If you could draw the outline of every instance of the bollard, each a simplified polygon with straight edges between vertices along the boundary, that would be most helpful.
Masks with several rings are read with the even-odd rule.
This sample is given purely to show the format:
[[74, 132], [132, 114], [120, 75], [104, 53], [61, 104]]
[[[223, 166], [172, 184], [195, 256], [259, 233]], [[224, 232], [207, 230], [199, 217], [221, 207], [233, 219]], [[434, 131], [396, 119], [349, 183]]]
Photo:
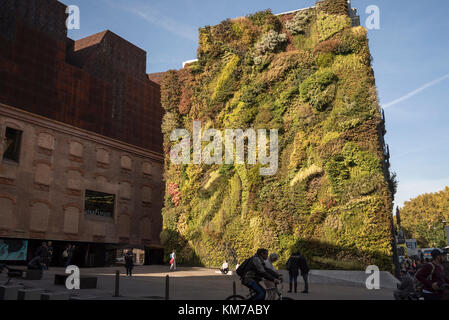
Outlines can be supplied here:
[[115, 292], [114, 297], [118, 297], [120, 296], [119, 293], [119, 289], [120, 275], [120, 271], [117, 270], [116, 273], [115, 288]]
[[233, 295], [234, 295], [238, 294], [236, 292], [236, 283], [237, 282], [233, 281]]
[[169, 275], [167, 275], [166, 278], [165, 296], [165, 300], [169, 300]]
[[69, 300], [69, 293], [65, 292], [45, 292], [41, 294], [41, 299], [39, 300]]
[[17, 300], [18, 296], [18, 292], [20, 289], [24, 289], [22, 285], [1, 285], [0, 288], [0, 300]]

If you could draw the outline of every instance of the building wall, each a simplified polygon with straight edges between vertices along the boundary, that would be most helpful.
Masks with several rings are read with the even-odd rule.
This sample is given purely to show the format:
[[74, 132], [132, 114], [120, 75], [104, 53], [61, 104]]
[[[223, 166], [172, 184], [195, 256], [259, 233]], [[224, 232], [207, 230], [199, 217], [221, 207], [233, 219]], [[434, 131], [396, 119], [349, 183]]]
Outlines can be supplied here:
[[[0, 103], [0, 137], [4, 137], [7, 126], [23, 131], [19, 163], [3, 160], [0, 166], [0, 237], [110, 243], [142, 244], [148, 246], [158, 246], [161, 227], [161, 211], [163, 199], [162, 174], [162, 155], [141, 148], [33, 114]], [[86, 189], [116, 195], [114, 218], [90, 216], [84, 215], [84, 197]]]
[[[134, 245], [158, 247], [161, 228], [161, 212], [164, 190], [162, 179], [162, 141], [161, 124], [163, 110], [160, 103], [160, 86], [146, 75], [146, 52], [110, 31], [106, 31], [75, 41], [68, 38], [65, 23], [67, 17], [65, 5], [57, 0], [0, 0], [0, 142], [4, 139], [6, 127], [12, 127], [23, 131], [20, 160], [19, 164], [0, 159], [0, 237], [9, 238]], [[114, 218], [88, 216], [84, 214], [85, 189], [116, 195]]]
[[162, 140], [161, 125], [163, 110], [160, 104], [160, 89], [158, 84], [150, 80], [146, 73], [146, 52], [111, 32], [105, 31], [77, 41], [67, 38], [64, 21], [67, 17], [64, 5], [56, 0], [9, 0], [0, 2], [0, 102], [39, 115], [157, 152], [162, 152]]

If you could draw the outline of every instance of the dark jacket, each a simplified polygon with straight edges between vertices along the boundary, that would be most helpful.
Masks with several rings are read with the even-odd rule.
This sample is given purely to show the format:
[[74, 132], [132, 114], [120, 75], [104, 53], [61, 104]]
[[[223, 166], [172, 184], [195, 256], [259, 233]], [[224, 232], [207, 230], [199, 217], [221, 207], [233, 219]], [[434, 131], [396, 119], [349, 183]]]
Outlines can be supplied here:
[[130, 254], [126, 253], [124, 259], [125, 257], [125, 263], [127, 267], [133, 267], [134, 265], [133, 258], [133, 254]]
[[431, 262], [425, 265], [417, 272], [415, 276], [418, 280], [424, 284], [423, 290], [437, 294], [443, 295], [445, 291], [436, 291], [432, 288], [432, 284], [436, 282], [441, 286], [443, 284], [449, 284], [449, 278], [445, 275], [442, 267]]
[[270, 281], [274, 281], [275, 279], [279, 279], [279, 275], [272, 270], [267, 268], [264, 261], [262, 257], [256, 254], [250, 261], [248, 266], [245, 271], [245, 275], [243, 276], [242, 283], [245, 285], [251, 281], [260, 282], [263, 278]]
[[287, 269], [292, 276], [296, 276], [299, 274], [299, 270], [300, 270], [302, 275], [307, 274], [310, 270], [310, 269], [304, 256], [303, 255], [295, 256], [297, 255], [292, 255], [287, 262]]
[[299, 267], [300, 263], [299, 256], [292, 255], [288, 260], [287, 263], [287, 270], [288, 270], [290, 275], [295, 276], [297, 276], [299, 273]]
[[413, 279], [408, 272], [403, 278], [400, 285], [398, 287], [399, 290], [402, 291], [409, 293], [413, 293], [414, 292], [414, 288]]
[[38, 256], [40, 256], [43, 260], [47, 258], [48, 256], [48, 248], [46, 247], [40, 246], [36, 251], [35, 255]]
[[309, 273], [310, 269], [307, 263], [306, 258], [302, 255], [300, 255], [299, 258], [299, 268], [301, 272], [302, 275]]

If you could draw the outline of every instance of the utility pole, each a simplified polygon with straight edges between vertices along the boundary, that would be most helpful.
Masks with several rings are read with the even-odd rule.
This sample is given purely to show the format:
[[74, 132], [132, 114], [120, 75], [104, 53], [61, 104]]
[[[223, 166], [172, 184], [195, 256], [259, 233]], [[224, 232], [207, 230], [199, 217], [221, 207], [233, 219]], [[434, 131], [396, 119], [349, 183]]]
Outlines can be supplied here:
[[401, 279], [400, 269], [400, 265], [398, 256], [397, 243], [397, 239], [394, 224], [393, 220], [392, 219], [391, 224], [392, 242], [393, 259], [394, 269], [394, 274], [397, 279]]
[[403, 244], [405, 241], [405, 239], [401, 224], [401, 220], [399, 207], [397, 207], [396, 212], [396, 216], [398, 228], [397, 233], [398, 237], [397, 238], [397, 244]]

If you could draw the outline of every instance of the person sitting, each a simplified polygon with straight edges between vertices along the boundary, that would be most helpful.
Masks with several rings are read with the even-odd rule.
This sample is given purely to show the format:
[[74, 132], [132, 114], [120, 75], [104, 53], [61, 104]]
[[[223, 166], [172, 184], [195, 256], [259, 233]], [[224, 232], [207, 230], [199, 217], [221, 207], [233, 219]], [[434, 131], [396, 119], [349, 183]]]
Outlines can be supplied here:
[[45, 271], [45, 266], [42, 262], [42, 260], [41, 256], [36, 256], [29, 262], [27, 266], [28, 270], [39, 270], [43, 273], [44, 269]]
[[409, 296], [415, 292], [414, 288], [413, 279], [407, 270], [402, 269], [401, 272], [401, 276], [402, 280], [400, 284], [398, 284], [398, 290], [394, 291], [394, 294], [395, 300], [407, 300]]
[[228, 274], [229, 270], [229, 265], [226, 260], [225, 260], [220, 270], [222, 274]]

